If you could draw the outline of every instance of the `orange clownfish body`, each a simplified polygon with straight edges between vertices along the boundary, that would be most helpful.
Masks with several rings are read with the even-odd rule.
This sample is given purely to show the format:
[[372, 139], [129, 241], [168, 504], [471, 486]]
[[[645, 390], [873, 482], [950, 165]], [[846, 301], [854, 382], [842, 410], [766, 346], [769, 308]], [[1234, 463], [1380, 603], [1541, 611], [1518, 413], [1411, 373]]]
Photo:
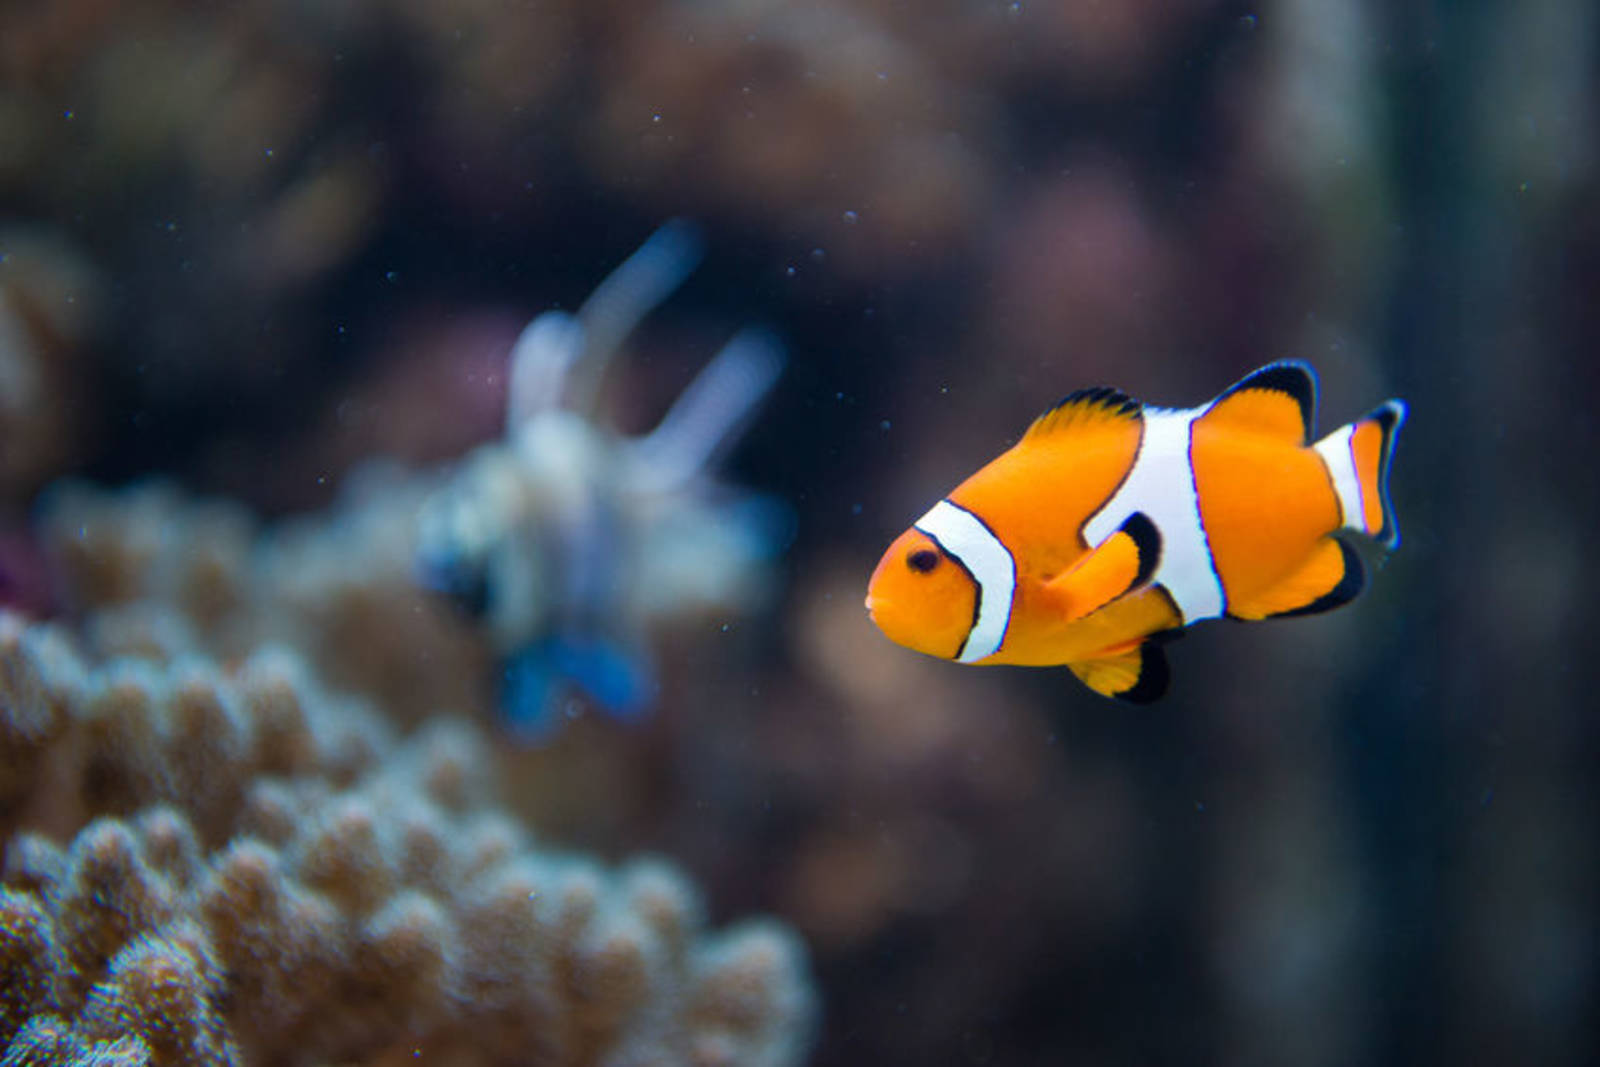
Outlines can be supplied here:
[[1245, 620], [1323, 612], [1352, 600], [1365, 585], [1361, 559], [1340, 535], [1356, 532], [1393, 551], [1399, 538], [1386, 484], [1396, 433], [1407, 412], [1401, 400], [1389, 400], [1365, 417], [1311, 444], [1317, 401], [1316, 375], [1305, 362], [1285, 361], [1262, 367], [1200, 408], [1151, 408], [1107, 387], [1075, 392], [1037, 419], [1017, 444], [967, 479], [892, 543], [872, 575], [865, 606], [890, 639], [917, 651], [974, 664], [1067, 665], [1090, 689], [1136, 703], [1159, 698], [1167, 684], [1167, 665], [1157, 639], [1198, 621], [1225, 616]]

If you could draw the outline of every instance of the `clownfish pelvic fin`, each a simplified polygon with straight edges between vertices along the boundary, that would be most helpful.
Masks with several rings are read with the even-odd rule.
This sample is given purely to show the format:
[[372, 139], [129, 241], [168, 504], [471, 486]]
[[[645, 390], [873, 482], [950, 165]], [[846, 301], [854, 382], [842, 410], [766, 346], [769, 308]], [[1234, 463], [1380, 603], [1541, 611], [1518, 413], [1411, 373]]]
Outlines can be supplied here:
[[1154, 702], [1164, 695], [1170, 682], [1170, 672], [1165, 654], [1160, 645], [1147, 639], [1129, 648], [1093, 659], [1067, 663], [1068, 667], [1077, 678], [1095, 692], [1127, 703], [1142, 704]]
[[1153, 522], [1142, 512], [1133, 512], [1113, 534], [1063, 573], [1046, 584], [1045, 595], [1058, 611], [1062, 621], [1074, 621], [1147, 586], [1161, 559], [1161, 535]]

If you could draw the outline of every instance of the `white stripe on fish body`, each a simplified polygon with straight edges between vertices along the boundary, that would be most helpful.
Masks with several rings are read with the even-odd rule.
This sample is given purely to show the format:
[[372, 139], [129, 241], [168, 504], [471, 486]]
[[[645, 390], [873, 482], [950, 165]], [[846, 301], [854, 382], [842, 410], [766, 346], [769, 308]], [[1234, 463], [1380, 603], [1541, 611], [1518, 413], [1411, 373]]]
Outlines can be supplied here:
[[1168, 409], [1146, 407], [1142, 412], [1143, 430], [1137, 455], [1123, 483], [1100, 510], [1085, 523], [1083, 534], [1091, 550], [1113, 535], [1134, 512], [1143, 512], [1154, 524], [1162, 536], [1161, 557], [1150, 581], [1165, 588], [1186, 624], [1223, 615], [1226, 602], [1202, 520], [1190, 452], [1192, 423], [1210, 408]]
[[1351, 445], [1354, 429], [1354, 425], [1345, 425], [1316, 443], [1313, 448], [1323, 459], [1339, 502], [1343, 526], [1367, 533], [1361, 489]]
[[976, 584], [976, 607], [974, 623], [956, 658], [962, 663], [971, 663], [996, 653], [1003, 643], [1009, 624], [1016, 584], [1015, 561], [1010, 551], [975, 514], [947, 500], [941, 500], [915, 523], [915, 528], [935, 541], [943, 551], [968, 571]]

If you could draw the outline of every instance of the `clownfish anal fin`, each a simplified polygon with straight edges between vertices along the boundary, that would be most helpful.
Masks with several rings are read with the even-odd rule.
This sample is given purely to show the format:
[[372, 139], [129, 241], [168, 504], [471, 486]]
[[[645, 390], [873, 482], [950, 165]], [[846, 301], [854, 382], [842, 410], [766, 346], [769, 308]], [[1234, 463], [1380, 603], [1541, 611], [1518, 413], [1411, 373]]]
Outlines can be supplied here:
[[1024, 435], [1023, 440], [1036, 439], [1073, 429], [1086, 428], [1100, 422], [1115, 422], [1140, 418], [1144, 405], [1119, 391], [1106, 386], [1075, 391], [1069, 394], [1034, 420]]
[[1365, 569], [1360, 557], [1352, 547], [1339, 538], [1330, 536], [1321, 540], [1306, 561], [1286, 578], [1259, 595], [1245, 600], [1229, 600], [1229, 616], [1245, 620], [1317, 614], [1339, 607], [1357, 597], [1365, 586]]
[[1169, 686], [1170, 672], [1165, 655], [1160, 646], [1149, 641], [1145, 641], [1132, 648], [1114, 655], [1068, 664], [1070, 670], [1089, 688], [1102, 695], [1135, 704], [1151, 703], [1163, 696]]
[[1064, 622], [1079, 619], [1148, 584], [1160, 561], [1162, 544], [1159, 530], [1144, 512], [1133, 512], [1114, 534], [1044, 586], [1045, 595]]
[[1214, 400], [1202, 418], [1206, 423], [1238, 429], [1247, 429], [1302, 446], [1311, 439], [1316, 420], [1318, 389], [1315, 374], [1309, 364], [1294, 359], [1267, 364], [1228, 388]]

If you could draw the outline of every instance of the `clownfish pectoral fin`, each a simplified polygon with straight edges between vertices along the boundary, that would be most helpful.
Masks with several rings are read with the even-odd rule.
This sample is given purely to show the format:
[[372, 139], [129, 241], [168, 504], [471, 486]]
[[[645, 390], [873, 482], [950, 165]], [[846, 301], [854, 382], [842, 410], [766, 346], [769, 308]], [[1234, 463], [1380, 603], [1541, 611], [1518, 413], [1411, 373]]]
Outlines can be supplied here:
[[1033, 440], [1071, 430], [1090, 428], [1094, 425], [1139, 418], [1144, 406], [1120, 391], [1107, 387], [1096, 387], [1073, 392], [1036, 418], [1024, 434], [1023, 441]]
[[1292, 360], [1269, 363], [1228, 388], [1214, 400], [1201, 418], [1208, 423], [1239, 429], [1245, 428], [1298, 445], [1304, 445], [1310, 440], [1316, 420], [1318, 387], [1314, 371], [1307, 363]]
[[1089, 688], [1100, 694], [1130, 703], [1140, 704], [1153, 702], [1164, 694], [1170, 681], [1170, 672], [1164, 652], [1156, 643], [1145, 641], [1132, 648], [1115, 655], [1067, 664], [1069, 669]]
[[1124, 521], [1117, 531], [1064, 572], [1047, 583], [1044, 588], [1046, 598], [1053, 604], [1063, 621], [1075, 621], [1146, 585], [1155, 571], [1161, 556], [1161, 534], [1144, 512], [1135, 512]]
[[1354, 599], [1365, 586], [1365, 571], [1361, 559], [1351, 547], [1338, 537], [1328, 536], [1321, 540], [1304, 563], [1286, 578], [1253, 598], [1229, 600], [1228, 611], [1230, 616], [1245, 620], [1315, 614], [1334, 609]]

